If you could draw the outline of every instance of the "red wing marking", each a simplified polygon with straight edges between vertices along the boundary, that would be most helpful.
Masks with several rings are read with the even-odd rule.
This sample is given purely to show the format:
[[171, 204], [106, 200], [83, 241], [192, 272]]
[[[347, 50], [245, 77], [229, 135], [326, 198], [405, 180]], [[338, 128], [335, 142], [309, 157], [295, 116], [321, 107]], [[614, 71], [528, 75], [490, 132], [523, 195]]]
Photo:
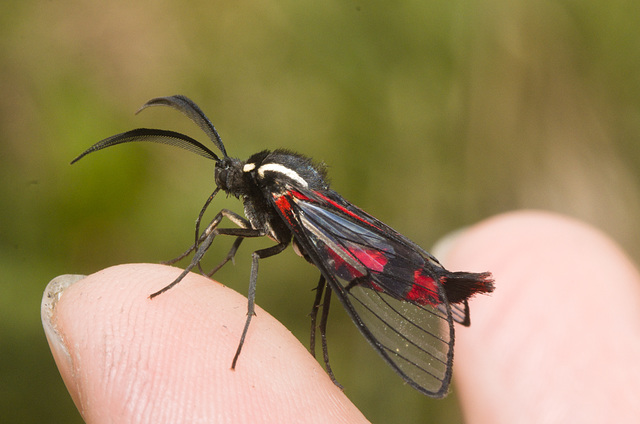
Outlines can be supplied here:
[[[349, 281], [353, 279], [364, 275], [364, 270], [358, 270], [354, 265], [358, 262], [363, 265], [366, 269], [376, 272], [382, 272], [388, 260], [382, 252], [374, 250], [366, 250], [354, 248], [341, 248], [342, 253], [338, 253], [334, 248], [327, 246], [326, 250], [333, 260], [335, 265], [334, 267], [337, 272], [348, 270], [348, 277], [344, 278]], [[348, 258], [352, 258], [350, 261]]]
[[[314, 191], [315, 196], [316, 195], [344, 213], [368, 226], [372, 226], [377, 229], [382, 230], [348, 209], [329, 198], [317, 191]], [[308, 201], [312, 201], [308, 197], [299, 192], [295, 191], [290, 191], [292, 196], [298, 199]]]
[[297, 191], [290, 191], [289, 193], [295, 198], [301, 200], [308, 201], [312, 200], [310, 198], [301, 193]]
[[407, 299], [422, 305], [430, 305], [434, 306], [440, 303], [438, 293], [438, 289], [434, 280], [434, 279], [426, 275], [420, 270], [416, 270], [414, 273], [414, 283], [412, 288], [407, 294]]
[[381, 252], [377, 250], [369, 250], [351, 249], [350, 252], [367, 268], [373, 271], [378, 272], [382, 272], [384, 268], [388, 261], [387, 257]]
[[[342, 248], [342, 255], [327, 246], [326, 250], [333, 263], [332, 266], [336, 275], [345, 280], [350, 282], [365, 275], [366, 270], [377, 272], [382, 272], [388, 260], [382, 252], [374, 250], [352, 249]], [[377, 291], [385, 291], [373, 281], [369, 279], [360, 283], [362, 285], [367, 285], [371, 288]], [[357, 263], [355, 257], [365, 268], [358, 269], [353, 263]], [[350, 262], [343, 257], [348, 257], [354, 259]]]
[[278, 208], [281, 212], [284, 218], [288, 221], [289, 225], [293, 228], [295, 224], [292, 222], [291, 211], [291, 205], [286, 195], [281, 195], [275, 199], [275, 203]]

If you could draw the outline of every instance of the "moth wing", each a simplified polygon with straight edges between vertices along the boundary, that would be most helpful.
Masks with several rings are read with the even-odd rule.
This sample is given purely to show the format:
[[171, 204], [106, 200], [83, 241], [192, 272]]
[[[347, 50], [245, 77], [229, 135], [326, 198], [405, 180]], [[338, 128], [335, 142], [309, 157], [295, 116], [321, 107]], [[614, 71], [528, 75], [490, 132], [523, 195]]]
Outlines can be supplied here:
[[403, 237], [390, 228], [361, 211], [333, 193], [320, 193], [309, 190], [285, 194], [288, 202], [274, 202], [294, 233], [297, 241], [324, 276], [360, 332], [389, 365], [409, 384], [420, 392], [433, 397], [441, 397], [446, 394], [451, 380], [454, 338], [453, 315], [442, 286], [435, 275], [431, 276], [429, 288], [433, 303], [410, 301], [406, 295], [414, 289], [416, 271], [422, 271], [430, 265], [430, 257], [426, 257]]

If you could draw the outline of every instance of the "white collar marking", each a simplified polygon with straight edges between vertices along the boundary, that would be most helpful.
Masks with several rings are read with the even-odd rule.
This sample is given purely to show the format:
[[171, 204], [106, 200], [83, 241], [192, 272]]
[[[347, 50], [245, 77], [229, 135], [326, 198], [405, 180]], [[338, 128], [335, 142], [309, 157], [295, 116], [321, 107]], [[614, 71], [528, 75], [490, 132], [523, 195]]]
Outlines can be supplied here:
[[[305, 188], [308, 187], [308, 183], [295, 171], [282, 165], [274, 163], [269, 163], [264, 165], [263, 165], [258, 168], [258, 174], [262, 177], [264, 177], [265, 172], [274, 172], [282, 174], [290, 179], [295, 181]], [[248, 164], [244, 166], [246, 167]]]

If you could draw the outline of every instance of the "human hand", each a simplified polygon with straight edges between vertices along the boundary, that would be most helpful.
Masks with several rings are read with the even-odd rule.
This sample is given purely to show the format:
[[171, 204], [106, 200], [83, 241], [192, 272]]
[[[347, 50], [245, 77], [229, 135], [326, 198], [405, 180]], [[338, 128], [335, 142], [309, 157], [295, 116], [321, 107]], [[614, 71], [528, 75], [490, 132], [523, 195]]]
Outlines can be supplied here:
[[[320, 365], [292, 335], [266, 312], [258, 309], [235, 372], [229, 369], [246, 314], [246, 299], [230, 289], [192, 272], [167, 295], [150, 301], [147, 296], [178, 276], [179, 269], [159, 265], [135, 264], [110, 268], [75, 282], [73, 276], [60, 277], [49, 284], [43, 302], [43, 323], [54, 357], [72, 397], [87, 422], [283, 422], [367, 422], [364, 417], [328, 377]], [[519, 212], [496, 217], [464, 232], [453, 241], [440, 259], [452, 270], [492, 270], [496, 279], [496, 293], [471, 300], [472, 327], [458, 327], [454, 374], [467, 423], [500, 422], [581, 421], [640, 416], [632, 410], [640, 384], [636, 363], [640, 351], [638, 273], [616, 246], [592, 229], [569, 219], [548, 214]]]
[[459, 238], [443, 260], [450, 269], [490, 269], [496, 279], [496, 291], [490, 296], [479, 296], [471, 301], [471, 328], [457, 328], [454, 373], [466, 423], [573, 423], [638, 422], [640, 416], [640, 274], [623, 251], [602, 233], [577, 220], [545, 212], [522, 211], [497, 216], [480, 224]]
[[[206, 422], [251, 423], [324, 422], [351, 423], [366, 422], [365, 418], [333, 383], [319, 364], [290, 332], [266, 312], [258, 307], [236, 368], [233, 372], [230, 367], [247, 313], [247, 299], [231, 289], [198, 274], [190, 273], [169, 293], [150, 300], [149, 295], [176, 278], [182, 270], [168, 266], [145, 264], [130, 264], [109, 268], [74, 282], [80, 276], [61, 276], [50, 283], [43, 302], [43, 320], [48, 340], [62, 377], [83, 418], [89, 423], [183, 423]], [[63, 296], [47, 294], [58, 293], [69, 282]]]

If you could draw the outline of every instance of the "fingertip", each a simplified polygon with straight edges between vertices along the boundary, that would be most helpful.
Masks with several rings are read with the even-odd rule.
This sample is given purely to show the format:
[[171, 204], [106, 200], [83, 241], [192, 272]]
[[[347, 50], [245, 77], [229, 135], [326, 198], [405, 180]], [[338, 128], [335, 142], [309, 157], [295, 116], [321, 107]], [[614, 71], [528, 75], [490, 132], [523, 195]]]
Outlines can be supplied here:
[[67, 288], [56, 303], [53, 322], [65, 345], [69, 347], [69, 363], [60, 365], [60, 371], [83, 417], [89, 422], [130, 422], [143, 418], [149, 422], [188, 422], [196, 417], [219, 422], [249, 422], [264, 417], [265, 410], [277, 422], [289, 422], [307, 414], [315, 414], [319, 417], [334, 415], [333, 422], [355, 422], [365, 418], [331, 382], [317, 362], [290, 332], [259, 307], [252, 321], [236, 370], [229, 369], [246, 319], [247, 299], [232, 290], [203, 276], [189, 274], [175, 287], [152, 300], [147, 296], [165, 286], [178, 276], [181, 270], [167, 266], [134, 264], [109, 268], [86, 278]]
[[638, 409], [626, 393], [640, 391], [638, 376], [632, 377], [636, 355], [640, 350], [640, 278], [635, 267], [621, 249], [599, 230], [572, 218], [546, 212], [520, 211], [497, 216], [467, 230], [455, 240], [443, 261], [448, 268], [494, 272], [496, 290], [491, 296], [478, 296], [470, 301], [471, 328], [457, 328], [455, 369], [456, 387], [468, 422], [537, 422], [552, 419], [576, 421], [605, 421], [614, 416], [630, 417], [629, 412]]

